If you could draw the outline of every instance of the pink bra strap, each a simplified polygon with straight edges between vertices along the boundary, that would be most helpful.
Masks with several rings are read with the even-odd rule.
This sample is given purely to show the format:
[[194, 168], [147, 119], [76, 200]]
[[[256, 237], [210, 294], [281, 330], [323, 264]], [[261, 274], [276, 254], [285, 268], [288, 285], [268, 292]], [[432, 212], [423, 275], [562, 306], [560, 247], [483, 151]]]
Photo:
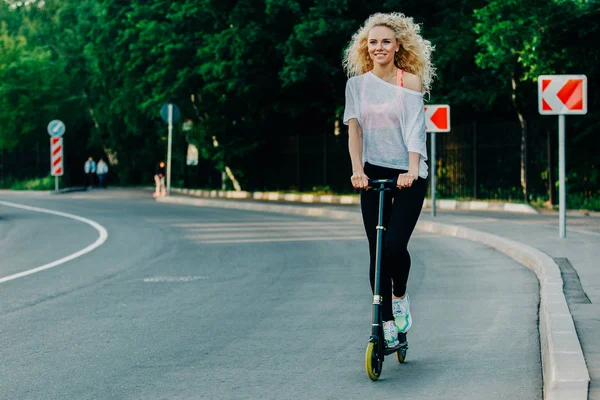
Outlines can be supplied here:
[[404, 71], [400, 69], [398, 69], [397, 72], [397, 85], [402, 87], [403, 85], [403, 77]]

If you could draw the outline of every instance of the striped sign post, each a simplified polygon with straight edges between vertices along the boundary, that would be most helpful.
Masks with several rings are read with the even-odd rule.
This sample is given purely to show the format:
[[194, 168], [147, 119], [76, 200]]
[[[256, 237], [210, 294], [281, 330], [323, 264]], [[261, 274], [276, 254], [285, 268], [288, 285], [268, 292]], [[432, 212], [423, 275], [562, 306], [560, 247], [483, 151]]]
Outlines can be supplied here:
[[429, 105], [424, 107], [425, 115], [425, 124], [426, 132], [431, 133], [431, 159], [430, 163], [431, 167], [431, 189], [432, 211], [432, 216], [436, 217], [436, 132], [450, 132], [450, 105]]
[[63, 137], [56, 138], [52, 137], [54, 138], [50, 138], [51, 158], [51, 175], [56, 177], [63, 176]]
[[50, 163], [51, 175], [55, 177], [55, 191], [58, 191], [58, 177], [64, 175], [63, 156], [63, 140], [62, 136], [65, 131], [65, 126], [63, 122], [59, 120], [52, 120], [48, 126], [48, 132], [50, 136]]

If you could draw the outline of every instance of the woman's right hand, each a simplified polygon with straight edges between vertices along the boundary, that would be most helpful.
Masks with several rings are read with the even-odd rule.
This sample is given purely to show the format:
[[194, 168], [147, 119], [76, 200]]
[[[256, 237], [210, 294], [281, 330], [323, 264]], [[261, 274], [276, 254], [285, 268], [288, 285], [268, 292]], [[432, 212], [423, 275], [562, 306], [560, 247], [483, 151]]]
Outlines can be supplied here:
[[358, 171], [353, 173], [351, 177], [351, 181], [354, 188], [362, 189], [366, 189], [368, 186], [368, 179], [369, 179], [367, 175], [365, 175], [363, 171]]

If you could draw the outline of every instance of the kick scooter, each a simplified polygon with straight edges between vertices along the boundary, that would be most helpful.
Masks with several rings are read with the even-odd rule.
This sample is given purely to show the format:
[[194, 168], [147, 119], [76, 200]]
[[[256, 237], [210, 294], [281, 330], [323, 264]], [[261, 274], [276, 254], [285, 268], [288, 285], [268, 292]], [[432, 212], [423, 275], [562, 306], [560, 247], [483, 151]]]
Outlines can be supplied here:
[[381, 261], [383, 249], [383, 232], [386, 228], [383, 225], [383, 205], [385, 192], [393, 190], [396, 185], [396, 180], [388, 179], [381, 179], [377, 180], [369, 180], [369, 186], [374, 190], [379, 192], [379, 205], [376, 244], [375, 276], [372, 315], [372, 331], [366, 351], [365, 362], [366, 372], [370, 379], [374, 381], [378, 380], [382, 370], [384, 357], [391, 354], [396, 353], [396, 358], [400, 363], [404, 363], [408, 346], [406, 337], [406, 333], [399, 333], [398, 337], [400, 345], [392, 349], [386, 349], [383, 331], [383, 323], [381, 313], [381, 303], [383, 299], [380, 295], [380, 283]]

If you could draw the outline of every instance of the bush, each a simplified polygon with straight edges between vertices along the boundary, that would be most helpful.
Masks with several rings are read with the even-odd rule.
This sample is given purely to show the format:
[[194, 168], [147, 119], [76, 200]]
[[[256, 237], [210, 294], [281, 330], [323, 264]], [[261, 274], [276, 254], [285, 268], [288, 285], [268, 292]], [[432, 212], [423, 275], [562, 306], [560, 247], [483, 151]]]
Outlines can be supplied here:
[[318, 195], [330, 195], [334, 193], [330, 187], [331, 186], [313, 186], [312, 190], [313, 194]]
[[580, 209], [594, 211], [600, 211], [600, 197], [596, 196], [587, 196], [582, 193], [576, 193], [574, 194], [568, 194], [566, 201], [568, 209]]
[[13, 190], [53, 190], [55, 186], [55, 181], [54, 177], [49, 175], [49, 176], [42, 178], [37, 178], [19, 181], [13, 181], [10, 187]]
[[14, 179], [10, 178], [6, 178], [4, 179], [0, 179], [0, 189], [10, 189], [12, 186], [14, 182]]

